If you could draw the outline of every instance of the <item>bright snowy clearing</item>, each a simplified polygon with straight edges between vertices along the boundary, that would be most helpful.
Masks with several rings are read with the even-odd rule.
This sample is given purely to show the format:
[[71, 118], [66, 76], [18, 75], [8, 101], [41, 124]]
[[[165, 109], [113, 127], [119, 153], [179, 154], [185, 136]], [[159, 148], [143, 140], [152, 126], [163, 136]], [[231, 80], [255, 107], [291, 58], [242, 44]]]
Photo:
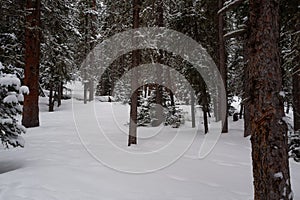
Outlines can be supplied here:
[[[118, 200], [195, 200], [203, 199], [208, 200], [246, 200], [253, 199], [251, 157], [250, 143], [249, 138], [243, 138], [242, 121], [234, 122], [230, 119], [230, 133], [222, 135], [212, 152], [204, 160], [197, 159], [200, 146], [203, 139], [202, 124], [198, 125], [198, 134], [191, 148], [178, 160], [168, 167], [152, 173], [137, 175], [119, 172], [104, 166], [90, 155], [82, 144], [75, 127], [72, 109], [72, 100], [64, 101], [62, 106], [53, 113], [47, 112], [46, 99], [40, 98], [40, 113], [41, 127], [29, 129], [24, 137], [26, 141], [25, 148], [21, 148], [5, 150], [1, 147], [0, 152], [0, 199], [7, 200]], [[104, 130], [112, 134], [115, 143], [125, 148], [127, 141], [127, 135], [122, 133], [122, 129], [126, 131], [128, 127], [126, 123], [128, 115], [128, 107], [115, 103], [112, 110], [110, 103], [102, 103], [97, 100], [94, 104], [98, 120], [103, 122], [101, 125]], [[137, 147], [131, 148], [131, 150], [145, 150], [149, 149], [165, 140], [169, 140], [170, 134], [175, 133], [177, 129], [167, 128], [160, 132], [158, 136], [149, 138], [140, 142]], [[291, 160], [291, 170], [292, 184], [296, 199], [300, 198], [300, 165]], [[103, 152], [108, 152], [110, 143], [99, 143], [97, 139], [88, 141], [94, 151]], [[76, 109], [86, 109], [89, 105], [84, 105], [83, 102], [73, 99]], [[139, 134], [144, 135], [154, 132], [149, 128], [138, 128]], [[115, 125], [111, 120], [107, 120], [114, 110], [119, 127]], [[187, 121], [183, 128], [186, 132], [193, 131], [190, 127], [191, 122]], [[87, 128], [86, 132], [94, 131]], [[100, 142], [103, 135], [99, 134]], [[121, 160], [125, 158], [117, 157]]]

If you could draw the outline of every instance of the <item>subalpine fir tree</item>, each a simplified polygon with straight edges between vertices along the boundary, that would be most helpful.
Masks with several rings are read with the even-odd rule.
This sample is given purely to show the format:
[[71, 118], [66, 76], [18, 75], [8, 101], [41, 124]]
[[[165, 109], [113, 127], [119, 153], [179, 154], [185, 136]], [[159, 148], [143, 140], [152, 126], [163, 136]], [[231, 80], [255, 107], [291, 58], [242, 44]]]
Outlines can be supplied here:
[[20, 134], [25, 133], [26, 130], [25, 127], [20, 124], [18, 119], [22, 113], [22, 107], [20, 104], [24, 99], [23, 94], [27, 94], [30, 92], [26, 86], [21, 86], [21, 82], [17, 76], [17, 73], [12, 66], [4, 67], [0, 61], [0, 139], [3, 145], [8, 148], [10, 145], [14, 147], [21, 146], [19, 147], [24, 147], [24, 141]]

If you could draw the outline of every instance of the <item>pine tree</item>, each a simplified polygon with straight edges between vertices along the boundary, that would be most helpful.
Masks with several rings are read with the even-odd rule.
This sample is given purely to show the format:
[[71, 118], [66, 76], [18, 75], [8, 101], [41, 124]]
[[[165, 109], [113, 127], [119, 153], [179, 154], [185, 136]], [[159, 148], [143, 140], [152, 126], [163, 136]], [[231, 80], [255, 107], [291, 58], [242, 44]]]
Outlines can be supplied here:
[[64, 83], [72, 79], [71, 73], [75, 71], [75, 65], [76, 65], [74, 57], [75, 52], [74, 41], [77, 41], [78, 33], [72, 17], [74, 17], [72, 11], [77, 8], [69, 0], [60, 0], [55, 3], [51, 1], [44, 1], [42, 7], [41, 25], [42, 29], [41, 53], [40, 82], [42, 87], [49, 90], [49, 111], [54, 111], [54, 102], [57, 101], [59, 107], [61, 103], [63, 82]]
[[16, 71], [14, 67], [10, 65], [5, 68], [0, 61], [0, 137], [2, 144], [9, 148], [9, 144], [14, 147], [21, 146], [19, 147], [24, 147], [24, 139], [19, 135], [26, 132], [25, 127], [21, 125], [18, 119], [22, 113], [22, 107], [20, 103], [24, 100], [23, 94], [28, 94], [29, 90], [26, 86], [21, 86], [21, 82], [18, 77], [18, 71]]
[[25, 29], [24, 22], [25, 14], [24, 9], [25, 11], [25, 5], [26, 1], [13, 0], [9, 1], [1, 1], [0, 30], [0, 61], [5, 65], [12, 65], [20, 69], [24, 68], [24, 38]]

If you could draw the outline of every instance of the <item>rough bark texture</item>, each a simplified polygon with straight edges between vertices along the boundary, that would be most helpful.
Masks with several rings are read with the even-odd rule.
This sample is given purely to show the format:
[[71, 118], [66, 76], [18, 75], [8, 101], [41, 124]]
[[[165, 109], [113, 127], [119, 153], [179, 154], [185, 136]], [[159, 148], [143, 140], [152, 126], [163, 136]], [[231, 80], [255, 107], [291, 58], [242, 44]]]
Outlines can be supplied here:
[[281, 118], [284, 116], [283, 103], [283, 99], [279, 94], [282, 88], [282, 83], [280, 65], [279, 46], [278, 48], [279, 35], [278, 14], [279, 2], [276, 0], [250, 0], [250, 10], [248, 44], [248, 55], [249, 61], [247, 70], [250, 82], [248, 83], [250, 94], [248, 94], [251, 132], [252, 152], [255, 200], [277, 200], [281, 199], [285, 200], [292, 199], [288, 158], [287, 143], [287, 127]]
[[[138, 94], [138, 90], [134, 90], [131, 96], [130, 116], [129, 136], [128, 141], [128, 147], [132, 144], [137, 144], [137, 108]], [[139, 20], [140, 4], [140, 0], [133, 0], [133, 28], [139, 28]], [[132, 68], [139, 66], [140, 60], [140, 51], [135, 49], [132, 53]], [[131, 87], [133, 88], [137, 88], [137, 79], [133, 78], [135, 77], [139, 77], [135, 69], [132, 79], [131, 77]]]
[[22, 123], [27, 128], [31, 127], [35, 127], [39, 126], [39, 109], [38, 105], [39, 89], [39, 74], [40, 52], [40, 4], [41, 4], [40, 0], [27, 0], [26, 9], [28, 13], [26, 16], [25, 42], [25, 58], [24, 85], [28, 86], [30, 91], [29, 95], [25, 95], [23, 110], [23, 114]]
[[[226, 99], [221, 99], [218, 101], [226, 101], [225, 108], [226, 112], [227, 110], [227, 76], [226, 57], [225, 47], [224, 34], [224, 30], [223, 32], [224, 24], [224, 17], [222, 13], [218, 15], [218, 25], [219, 43], [219, 70], [221, 74], [224, 83], [225, 89], [225, 93]], [[228, 133], [228, 115], [226, 114], [223, 124], [222, 134], [223, 133]], [[223, 0], [219, 0], [218, 2], [219, 4], [219, 8], [220, 10], [223, 6]], [[225, 109], [221, 107], [220, 107], [219, 109]], [[219, 104], [222, 105], [224, 104]]]

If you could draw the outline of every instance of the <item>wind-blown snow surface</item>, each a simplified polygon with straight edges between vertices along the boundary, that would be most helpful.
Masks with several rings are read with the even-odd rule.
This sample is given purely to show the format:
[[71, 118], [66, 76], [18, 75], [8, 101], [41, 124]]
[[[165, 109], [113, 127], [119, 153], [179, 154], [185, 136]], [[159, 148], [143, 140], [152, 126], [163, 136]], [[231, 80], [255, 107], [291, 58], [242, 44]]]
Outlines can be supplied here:
[[[200, 142], [203, 138], [203, 134], [200, 130], [192, 147], [176, 162], [172, 165], [156, 172], [145, 174], [136, 175], [118, 172], [104, 166], [92, 157], [85, 149], [80, 140], [75, 128], [73, 117], [71, 100], [63, 101], [63, 106], [52, 113], [47, 113], [46, 101], [41, 101], [40, 112], [41, 127], [29, 129], [24, 137], [26, 141], [25, 148], [12, 149], [6, 150], [0, 148], [0, 199], [7, 200], [142, 200], [238, 200], [248, 200], [253, 199], [251, 157], [250, 143], [249, 138], [242, 138], [242, 121], [235, 123], [230, 120], [230, 134], [223, 134], [215, 147], [208, 157], [201, 160], [197, 159]], [[300, 165], [291, 160], [292, 183], [295, 195], [295, 199], [300, 198]], [[95, 105], [99, 112], [99, 118], [105, 118], [109, 111], [109, 103], [96, 102]], [[126, 106], [118, 105], [120, 109], [118, 109], [118, 118], [122, 113], [127, 116]], [[118, 132], [119, 128], [107, 122], [106, 126], [107, 130]], [[162, 136], [151, 138], [153, 144], [158, 143], [165, 137], [160, 134]], [[100, 152], [106, 149], [108, 144], [95, 144]], [[73, 100], [78, 108], [86, 108], [81, 101]], [[120, 134], [119, 139], [126, 146], [126, 135]], [[147, 143], [141, 143], [135, 148], [142, 148]], [[128, 128], [125, 119], [123, 129]], [[139, 132], [148, 130], [143, 127]], [[188, 130], [189, 122], [185, 125]]]

